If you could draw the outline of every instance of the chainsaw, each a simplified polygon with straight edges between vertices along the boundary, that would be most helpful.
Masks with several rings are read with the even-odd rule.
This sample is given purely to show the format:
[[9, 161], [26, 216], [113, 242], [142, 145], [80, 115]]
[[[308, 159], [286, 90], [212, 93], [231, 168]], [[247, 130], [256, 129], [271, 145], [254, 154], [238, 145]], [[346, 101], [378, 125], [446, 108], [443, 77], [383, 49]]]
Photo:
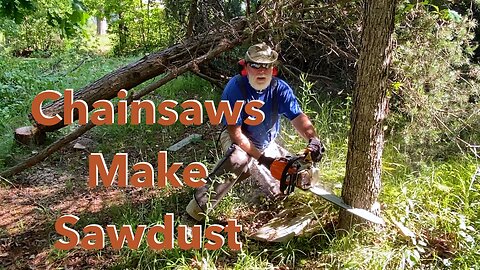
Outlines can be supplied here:
[[289, 156], [276, 159], [269, 168], [273, 177], [280, 181], [280, 190], [285, 196], [290, 194], [295, 191], [296, 186], [302, 190], [308, 191], [328, 201], [352, 214], [360, 217], [368, 221], [378, 224], [385, 224], [382, 218], [364, 209], [355, 208], [345, 203], [341, 198], [326, 190], [318, 183], [319, 175], [319, 170], [315, 165], [315, 163], [311, 161], [304, 155], [299, 155], [295, 156]]

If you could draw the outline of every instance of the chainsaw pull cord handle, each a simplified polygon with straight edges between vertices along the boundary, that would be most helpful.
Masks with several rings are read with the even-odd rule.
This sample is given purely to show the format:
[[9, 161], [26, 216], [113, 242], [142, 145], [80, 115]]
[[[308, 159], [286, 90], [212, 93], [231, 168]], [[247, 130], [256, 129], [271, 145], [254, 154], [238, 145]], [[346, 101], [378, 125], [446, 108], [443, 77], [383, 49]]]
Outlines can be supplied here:
[[[293, 192], [296, 184], [295, 182], [296, 178], [295, 174], [292, 174], [288, 175], [289, 170], [295, 162], [305, 157], [303, 156], [299, 156], [288, 159], [288, 160], [287, 164], [283, 170], [282, 175], [280, 181], [280, 189], [283, 194], [288, 195], [292, 192]], [[287, 176], [290, 176], [290, 180], [288, 184], [287, 183]]]

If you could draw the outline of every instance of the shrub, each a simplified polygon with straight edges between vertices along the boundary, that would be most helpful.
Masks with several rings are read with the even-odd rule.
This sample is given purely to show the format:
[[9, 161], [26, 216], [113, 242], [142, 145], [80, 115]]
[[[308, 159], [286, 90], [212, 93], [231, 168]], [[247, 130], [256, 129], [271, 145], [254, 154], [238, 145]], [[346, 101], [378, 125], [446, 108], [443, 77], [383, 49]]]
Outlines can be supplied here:
[[415, 5], [409, 3], [400, 6], [400, 11], [397, 16], [396, 35], [397, 47], [393, 64], [394, 74], [393, 93], [391, 101], [392, 113], [389, 124], [392, 128], [390, 132], [396, 131], [401, 133], [406, 152], [420, 158], [427, 156], [435, 158], [443, 158], [454, 152], [464, 151], [468, 144], [480, 143], [479, 133], [480, 123], [478, 100], [471, 99], [479, 96], [479, 67], [469, 62], [473, 52], [472, 40], [474, 36], [475, 21], [448, 9], [441, 10], [437, 7], [423, 3]]

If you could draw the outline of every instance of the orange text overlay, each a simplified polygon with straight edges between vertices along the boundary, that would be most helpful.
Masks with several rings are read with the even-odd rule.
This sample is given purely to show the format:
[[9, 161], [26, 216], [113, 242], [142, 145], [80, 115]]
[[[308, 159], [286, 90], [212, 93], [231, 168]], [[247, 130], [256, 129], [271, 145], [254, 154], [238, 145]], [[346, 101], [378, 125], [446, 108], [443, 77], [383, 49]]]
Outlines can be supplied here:
[[[53, 243], [55, 248], [63, 250], [69, 250], [79, 245], [83, 248], [88, 250], [97, 249], [97, 250], [104, 249], [106, 244], [105, 237], [108, 236], [109, 242], [113, 249], [121, 249], [126, 242], [129, 249], [138, 249], [145, 235], [148, 247], [155, 250], [173, 249], [175, 240], [174, 225], [174, 213], [168, 213], [164, 215], [163, 224], [159, 224], [151, 226], [141, 225], [137, 225], [134, 231], [130, 225], [123, 225], [118, 230], [116, 225], [107, 225], [105, 230], [102, 226], [95, 224], [88, 225], [82, 229], [83, 239], [79, 232], [74, 229], [67, 227], [66, 224], [74, 225], [79, 221], [79, 217], [72, 215], [65, 215], [60, 217], [55, 224], [55, 231], [64, 238]], [[224, 234], [226, 234], [228, 246], [233, 250], [240, 250], [243, 244], [237, 240], [237, 233], [241, 232], [242, 226], [237, 224], [237, 220], [233, 219], [229, 219], [226, 226], [216, 224], [207, 226], [203, 229], [201, 225], [196, 225], [192, 227], [191, 236], [187, 231], [187, 225], [181, 225], [177, 226], [177, 244], [179, 248], [184, 250], [205, 248], [209, 250], [216, 250], [221, 248], [225, 243], [225, 239]]]
[[[135, 187], [154, 187], [154, 168], [149, 162], [138, 162], [132, 166], [134, 173], [128, 178], [129, 173], [128, 162], [128, 154], [124, 153], [117, 153], [113, 158], [110, 167], [107, 167], [102, 153], [93, 153], [89, 155], [89, 171], [88, 186], [93, 188], [98, 185], [100, 179], [105, 187], [110, 187], [113, 183], [116, 175], [118, 178], [118, 187], [126, 187], [130, 184]], [[157, 175], [158, 181], [157, 185], [161, 188], [165, 187], [168, 181], [174, 187], [184, 187], [176, 173], [184, 164], [180, 162], [174, 162], [168, 168], [167, 151], [158, 151], [158, 170]], [[194, 162], [187, 165], [183, 171], [183, 181], [189, 186], [195, 188], [202, 187], [207, 182], [203, 179], [208, 176], [208, 171], [205, 165], [199, 162]]]
[[[127, 91], [123, 89], [118, 92], [117, 97], [120, 99], [117, 104], [118, 108], [118, 116], [116, 124], [121, 125], [127, 124], [130, 111], [130, 124], [137, 125], [142, 122], [142, 112], [145, 112], [145, 124], [150, 125], [157, 124], [165, 126], [173, 124], [179, 120], [183, 125], [203, 125], [204, 117], [203, 107], [205, 108], [209, 121], [213, 125], [219, 125], [223, 116], [228, 125], [235, 125], [241, 114], [243, 109], [248, 116], [243, 122], [248, 125], [257, 125], [263, 122], [265, 115], [260, 109], [264, 104], [262, 101], [254, 100], [244, 104], [244, 101], [237, 101], [232, 109], [228, 101], [220, 101], [217, 107], [212, 100], [206, 100], [203, 105], [198, 100], [188, 100], [181, 103], [180, 106], [183, 110], [179, 115], [175, 109], [179, 102], [171, 100], [166, 100], [156, 105], [151, 100], [133, 100], [129, 110], [127, 110], [128, 106], [127, 95]], [[47, 100], [56, 100], [62, 97], [61, 93], [51, 90], [47, 90], [40, 93], [35, 97], [32, 103], [32, 115], [36, 122], [42, 125], [47, 126], [55, 125], [63, 121], [65, 125], [73, 124], [75, 113], [77, 113], [79, 125], [86, 125], [89, 120], [96, 125], [113, 125], [115, 120], [114, 116], [115, 112], [114, 104], [108, 100], [101, 100], [95, 101], [92, 105], [94, 111], [89, 115], [89, 111], [88, 104], [82, 100], [74, 100], [73, 89], [67, 89], [64, 91], [63, 102], [64, 111], [63, 118], [57, 114], [52, 116], [46, 115], [42, 109], [43, 102]], [[157, 113], [161, 115], [159, 118]]]

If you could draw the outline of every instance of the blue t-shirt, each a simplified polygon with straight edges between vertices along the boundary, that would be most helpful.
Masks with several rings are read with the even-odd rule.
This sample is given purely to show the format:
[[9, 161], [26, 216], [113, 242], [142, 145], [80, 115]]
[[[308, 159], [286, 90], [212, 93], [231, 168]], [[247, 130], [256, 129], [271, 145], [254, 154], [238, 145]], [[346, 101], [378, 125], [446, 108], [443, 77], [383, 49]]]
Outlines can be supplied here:
[[[273, 78], [272, 81], [276, 79], [276, 83], [271, 83], [269, 87], [259, 94], [256, 90], [251, 87], [246, 76], [237, 75], [230, 80], [224, 89], [221, 100], [228, 100], [232, 109], [236, 101], [241, 100], [245, 101], [244, 105], [253, 100], [259, 100], [264, 102], [264, 105], [260, 108], [263, 112], [265, 116], [264, 120], [261, 124], [254, 126], [244, 124], [243, 122], [248, 116], [242, 108], [242, 114], [235, 125], [242, 125], [242, 131], [258, 149], [263, 150], [277, 137], [280, 127], [280, 119], [278, 116], [282, 115], [292, 120], [302, 113], [301, 109], [291, 87], [284, 81], [278, 78]], [[272, 106], [274, 98], [273, 94], [277, 95], [275, 99], [278, 105], [277, 117], [272, 119]], [[246, 99], [243, 92], [239, 83], [243, 83], [244, 88], [246, 92]], [[225, 117], [221, 122], [226, 125]]]

